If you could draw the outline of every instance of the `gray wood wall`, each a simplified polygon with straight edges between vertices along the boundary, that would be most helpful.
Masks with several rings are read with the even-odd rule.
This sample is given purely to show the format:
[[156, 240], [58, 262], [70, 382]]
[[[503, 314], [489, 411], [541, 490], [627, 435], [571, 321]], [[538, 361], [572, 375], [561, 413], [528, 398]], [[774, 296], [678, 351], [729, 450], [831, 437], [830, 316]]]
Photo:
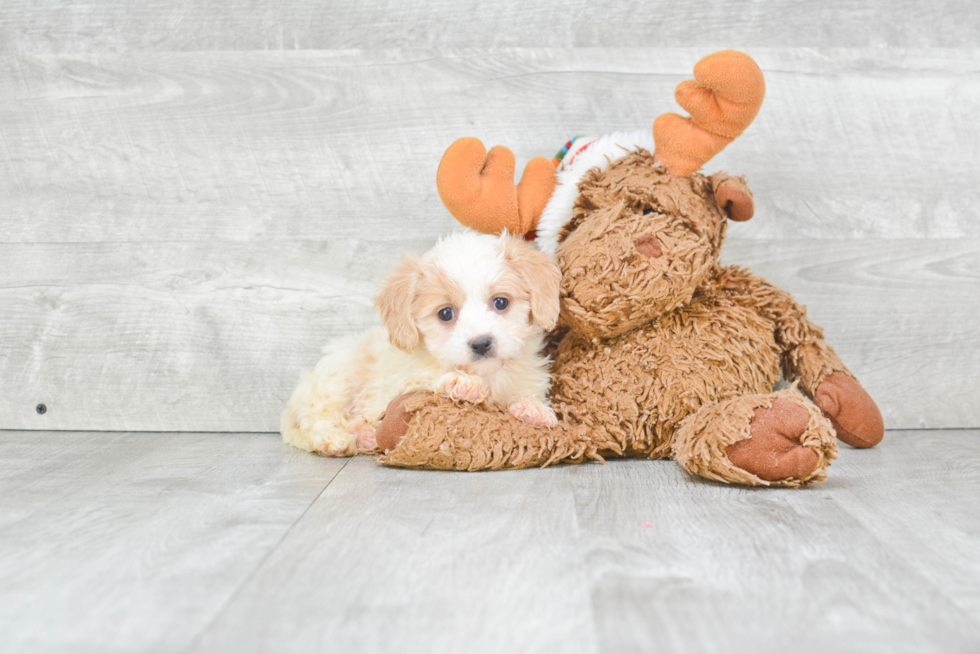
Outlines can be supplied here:
[[520, 160], [553, 153], [569, 136], [648, 126], [659, 113], [676, 109], [671, 92], [703, 54], [734, 46], [754, 56], [767, 75], [768, 93], [761, 115], [745, 135], [706, 167], [746, 175], [757, 196], [756, 218], [731, 228], [724, 261], [747, 265], [797, 296], [880, 404], [889, 428], [980, 427], [980, 137], [980, 6], [973, 2], [615, 2], [310, 2], [34, 2], [7, 0], [0, 9], [0, 429], [275, 431], [281, 408], [302, 370], [313, 366], [325, 341], [373, 325], [372, 295], [387, 269], [406, 252], [421, 252], [456, 224], [439, 202], [433, 178], [441, 153], [452, 140], [468, 134], [512, 147]]

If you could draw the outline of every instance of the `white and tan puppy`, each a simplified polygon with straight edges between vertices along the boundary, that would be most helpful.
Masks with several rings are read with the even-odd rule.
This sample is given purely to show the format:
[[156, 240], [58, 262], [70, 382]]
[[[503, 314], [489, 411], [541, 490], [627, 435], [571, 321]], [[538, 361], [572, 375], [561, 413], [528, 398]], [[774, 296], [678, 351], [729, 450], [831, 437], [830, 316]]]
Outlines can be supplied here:
[[386, 329], [373, 329], [365, 336], [331, 343], [312, 374], [306, 374], [287, 405], [280, 424], [284, 441], [302, 449], [330, 456], [346, 456], [375, 449], [374, 432], [391, 400], [411, 390], [430, 390], [468, 401], [487, 400], [506, 408], [513, 415], [533, 424], [554, 425], [556, 418], [547, 401], [550, 386], [549, 361], [541, 355], [544, 330], [554, 328], [558, 317], [560, 271], [551, 258], [519, 239], [505, 235], [499, 237], [467, 232], [447, 236], [423, 257], [407, 256], [385, 283], [375, 302]]

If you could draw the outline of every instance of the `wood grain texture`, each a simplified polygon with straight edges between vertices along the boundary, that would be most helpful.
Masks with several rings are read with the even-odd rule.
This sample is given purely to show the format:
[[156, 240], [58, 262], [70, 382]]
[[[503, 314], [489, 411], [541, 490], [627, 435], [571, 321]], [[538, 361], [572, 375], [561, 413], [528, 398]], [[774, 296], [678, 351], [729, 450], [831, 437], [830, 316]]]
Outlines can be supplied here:
[[[872, 451], [843, 448], [827, 483], [802, 491], [738, 489], [692, 479], [671, 462], [634, 461], [493, 474], [422, 473], [380, 468], [371, 459], [325, 460], [285, 447], [271, 431], [300, 371], [315, 364], [322, 343], [375, 323], [370, 299], [389, 265], [456, 226], [435, 194], [435, 169], [446, 145], [466, 134], [514, 148], [519, 162], [555, 151], [569, 136], [647, 127], [660, 112], [675, 110], [672, 91], [706, 52], [733, 47], [748, 51], [766, 71], [768, 99], [755, 125], [707, 167], [746, 175], [756, 195], [757, 218], [731, 229], [724, 262], [747, 265], [796, 296], [883, 408], [887, 427], [980, 427], [979, 403], [980, 153], [980, 14], [970, 0], [789, 3], [773, 0], [679, 2], [333, 1], [7, 1], [0, 19], [0, 652], [254, 651], [547, 652], [975, 652], [980, 650], [980, 430], [892, 432]], [[220, 430], [229, 434], [2, 431], [9, 429]]]
[[[370, 304], [376, 287], [400, 255], [385, 241], [193, 244], [45, 244], [0, 246], [0, 301], [7, 311], [0, 353], [0, 429], [50, 429], [230, 431], [277, 431], [280, 412], [303, 370], [313, 369], [321, 346], [336, 336], [357, 333], [379, 323]], [[980, 240], [759, 241], [736, 238], [741, 225], [732, 226], [733, 239], [723, 249], [723, 262], [747, 266], [796, 296], [882, 408], [887, 428], [968, 427], [979, 423], [980, 353], [975, 346], [980, 316]], [[430, 244], [416, 241], [400, 245], [410, 251], [423, 252]], [[34, 407], [43, 401], [49, 410], [38, 416]]]
[[[649, 126], [656, 114], [674, 109], [673, 90], [703, 54], [718, 47], [743, 46], [759, 61], [769, 80], [766, 105], [752, 129], [708, 166], [746, 174], [758, 201], [757, 218], [732, 230], [733, 243], [755, 243], [727, 258], [753, 267], [805, 301], [834, 344], [882, 405], [889, 427], [978, 427], [975, 325], [980, 308], [976, 293], [980, 151], [975, 117], [980, 111], [980, 51], [971, 37], [978, 19], [965, 3], [922, 6], [906, 1], [885, 12], [848, 1], [804, 7], [761, 2], [664, 7], [568, 5], [558, 19], [554, 5], [386, 4], [193, 5], [179, 2], [140, 5], [8, 2], [0, 22], [0, 294], [5, 311], [0, 334], [0, 428], [271, 431], [300, 370], [314, 365], [321, 344], [374, 323], [370, 299], [385, 270], [406, 251], [420, 251], [456, 225], [438, 200], [433, 180], [446, 145], [467, 133], [514, 148], [519, 160], [554, 152], [569, 136]], [[653, 23], [665, 38], [634, 48], [633, 30], [654, 34]], [[694, 41], [670, 41], [680, 33], [698, 34]], [[32, 411], [40, 401], [51, 409], [42, 417]]]
[[865, 452], [845, 448], [828, 482], [803, 491], [735, 488], [691, 478], [672, 462], [627, 461], [511, 473], [431, 473], [380, 469], [367, 459], [355, 459], [342, 472], [191, 651], [311, 651], [330, 647], [339, 651], [604, 652], [970, 652], [980, 645], [980, 620], [976, 611], [978, 521], [969, 507], [980, 499], [980, 432], [891, 432], [880, 447]]
[[[47, 244], [0, 246], [7, 264], [0, 273], [0, 300], [9, 312], [4, 328], [9, 337], [0, 342], [1, 428], [204, 431], [277, 431], [279, 416], [303, 369], [311, 370], [328, 339], [358, 332], [378, 322], [371, 304], [379, 281], [400, 256], [383, 242], [308, 242], [181, 244]], [[402, 243], [406, 250], [426, 249], [416, 243]], [[40, 402], [48, 408], [42, 416], [34, 410]]]
[[[626, 461], [577, 470], [576, 503], [602, 651], [745, 652], [969, 652], [979, 647], [980, 625], [974, 602], [978, 581], [975, 552], [979, 546], [976, 515], [966, 515], [967, 507], [978, 498], [980, 466], [975, 432], [891, 432], [877, 449], [859, 451], [844, 446], [827, 482], [800, 492], [732, 488], [688, 477], [676, 465]], [[958, 459], [957, 475], [946, 474], [951, 456]], [[943, 507], [943, 516], [924, 516], [931, 508]]]
[[[0, 58], [0, 198], [0, 242], [195, 241], [388, 238], [434, 238], [455, 225], [439, 201], [433, 180], [442, 151], [455, 139], [469, 134], [514, 148], [520, 162], [537, 155], [551, 156], [570, 136], [649, 127], [659, 113], [676, 109], [672, 91], [707, 49], [687, 48], [312, 51], [308, 52], [213, 52], [51, 55], [11, 55]], [[980, 238], [980, 191], [971, 176], [980, 166], [975, 117], [980, 111], [980, 49], [915, 50], [763, 48], [749, 50], [767, 74], [768, 94], [762, 113], [745, 135], [706, 167], [747, 175], [764, 219], [751, 222], [744, 233], [754, 238]]]
[[[980, 309], [980, 241], [899, 240], [887, 241], [813, 241], [765, 242], [732, 238], [722, 251], [722, 263], [745, 266], [791, 294], [808, 308], [808, 318], [824, 328], [827, 339], [881, 407], [887, 428], [972, 427], [980, 422], [980, 407], [975, 400], [980, 392], [980, 350], [974, 346], [980, 334], [976, 317]], [[736, 233], [740, 225], [732, 225], [729, 234]]]
[[273, 434], [176, 434], [0, 432], [0, 652], [177, 652], [188, 645], [196, 632], [205, 629], [347, 461], [316, 458], [286, 446]]
[[497, 474], [435, 473], [380, 468], [372, 458], [357, 457], [348, 465], [352, 474], [339, 476], [238, 596], [190, 652], [324, 651], [477, 652], [583, 652], [595, 649], [585, 571], [578, 544], [575, 514], [566, 469], [543, 470], [530, 475], [508, 472]]
[[[835, 465], [842, 476], [852, 480], [835, 493], [835, 500], [847, 513], [874, 533], [876, 539], [895, 549], [905, 563], [930, 578], [932, 588], [919, 599], [925, 605], [941, 594], [959, 611], [976, 619], [980, 614], [980, 560], [978, 556], [976, 499], [980, 496], [980, 459], [976, 447], [977, 430], [965, 430], [956, 433], [916, 432], [905, 434], [899, 433], [889, 438], [888, 445], [873, 457], [845, 454]], [[956, 490], [950, 494], [951, 484]]]
[[525, 3], [513, 0], [486, 3], [473, 0], [389, 0], [312, 2], [308, 0], [239, 3], [223, 0], [200, 3], [183, 0], [149, 0], [136, 6], [121, 0], [91, 4], [63, 0], [40, 3], [12, 0], [5, 3], [4, 19], [0, 26], [0, 52], [113, 52], [141, 50], [269, 50], [416, 47], [617, 47], [622, 45], [725, 47], [783, 46], [932, 47], [975, 41], [980, 19], [970, 0], [903, 0], [887, 3], [834, 0], [818, 3], [789, 3], [778, 0], [703, 0], [695, 5], [663, 0], [648, 2], [625, 0], [597, 3], [580, 0]]
[[368, 456], [345, 461], [323, 459], [285, 447], [274, 435], [0, 432], [0, 650], [14, 652], [311, 652], [701, 652], [975, 652], [980, 645], [980, 522], [974, 508], [980, 500], [980, 430], [888, 432], [882, 444], [868, 451], [843, 447], [827, 482], [801, 490], [739, 488], [694, 479], [673, 463], [626, 460], [535, 470], [487, 473], [439, 473], [381, 468]]

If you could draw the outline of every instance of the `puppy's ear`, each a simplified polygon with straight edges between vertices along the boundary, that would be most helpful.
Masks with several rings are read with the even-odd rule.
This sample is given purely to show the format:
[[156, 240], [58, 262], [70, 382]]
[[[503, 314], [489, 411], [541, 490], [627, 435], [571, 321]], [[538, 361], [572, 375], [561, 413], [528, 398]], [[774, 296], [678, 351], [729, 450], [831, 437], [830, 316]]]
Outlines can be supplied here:
[[532, 317], [547, 331], [553, 329], [556, 325], [559, 314], [559, 295], [561, 272], [555, 261], [549, 256], [535, 249], [522, 239], [510, 237], [505, 235], [503, 239], [505, 260], [514, 269], [524, 282], [529, 292]]
[[416, 256], [409, 256], [404, 258], [395, 271], [387, 278], [381, 291], [375, 299], [375, 308], [379, 311], [383, 323], [387, 329], [391, 344], [403, 351], [411, 353], [419, 344], [419, 333], [412, 312], [420, 281], [423, 273], [421, 262]]

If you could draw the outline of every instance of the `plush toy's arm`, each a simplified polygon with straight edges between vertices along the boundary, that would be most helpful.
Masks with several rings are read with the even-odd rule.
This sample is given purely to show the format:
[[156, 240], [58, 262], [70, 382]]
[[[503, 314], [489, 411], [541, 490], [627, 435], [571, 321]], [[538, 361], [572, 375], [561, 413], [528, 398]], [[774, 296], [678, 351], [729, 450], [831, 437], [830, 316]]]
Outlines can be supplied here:
[[774, 334], [777, 345], [781, 348], [784, 371], [788, 378], [798, 382], [800, 389], [812, 399], [821, 382], [830, 375], [839, 373], [854, 377], [835, 352], [825, 341], [822, 329], [807, 319], [806, 308], [795, 301], [791, 295], [743, 269], [733, 266], [722, 269], [716, 280], [721, 289], [737, 299], [741, 303], [748, 305], [774, 324]]
[[569, 427], [561, 423], [551, 427], [530, 425], [502, 410], [483, 402], [465, 404], [437, 394], [422, 392], [403, 395], [390, 403], [385, 416], [377, 431], [378, 446], [385, 453], [380, 462], [393, 466], [432, 469], [474, 471], [478, 470], [541, 467], [555, 463], [576, 463], [591, 459], [603, 461], [585, 426]]
[[834, 350], [824, 339], [823, 330], [807, 319], [805, 307], [796, 302], [791, 295], [742, 269], [732, 267], [723, 270], [718, 280], [722, 287], [741, 297], [755, 308], [760, 314], [774, 323], [776, 344], [781, 348], [784, 372], [789, 379], [798, 382], [800, 388], [831, 420], [840, 439], [856, 447], [870, 447], [880, 442], [884, 433], [883, 419], [877, 406]]
[[764, 315], [774, 322], [776, 342], [782, 349], [784, 370], [789, 379], [798, 380], [801, 390], [812, 399], [817, 389], [826, 378], [836, 373], [854, 377], [834, 350], [825, 340], [823, 329], [810, 321], [806, 315], [806, 308], [795, 301], [791, 295], [765, 282], [759, 277], [756, 282], [753, 295], [761, 301], [759, 308]]

